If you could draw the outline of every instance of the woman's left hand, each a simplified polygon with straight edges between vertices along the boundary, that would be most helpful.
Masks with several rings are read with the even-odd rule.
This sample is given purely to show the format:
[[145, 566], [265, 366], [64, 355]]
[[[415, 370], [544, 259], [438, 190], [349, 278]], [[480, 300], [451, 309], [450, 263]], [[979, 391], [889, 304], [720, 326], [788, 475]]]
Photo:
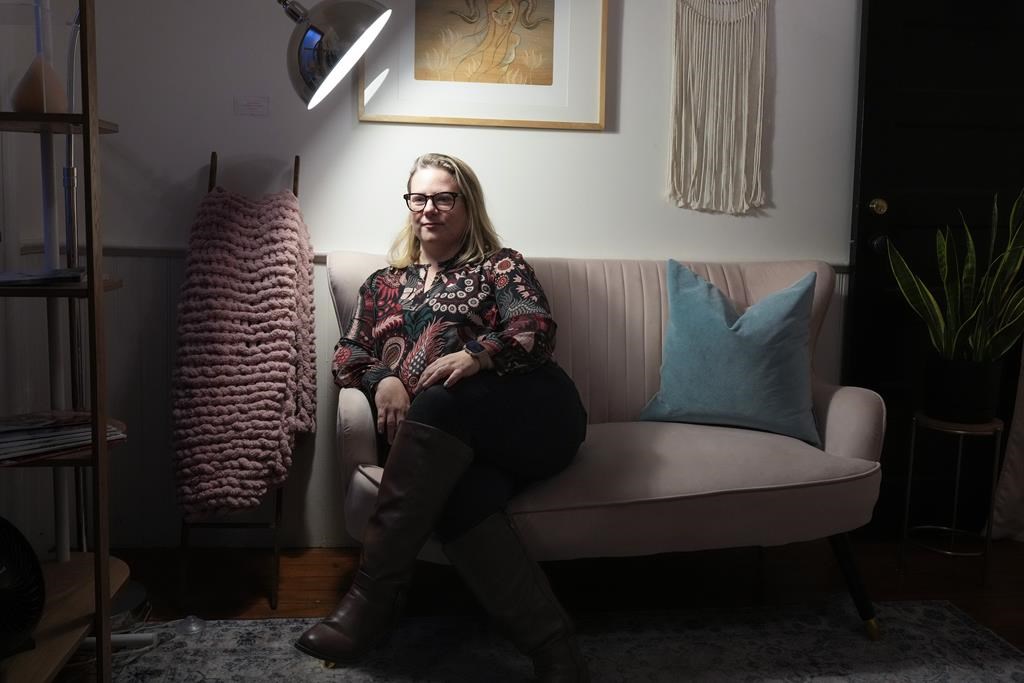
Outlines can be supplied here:
[[434, 384], [442, 382], [445, 387], [451, 387], [461, 379], [471, 376], [480, 371], [480, 363], [471, 355], [463, 351], [456, 351], [443, 356], [428, 365], [421, 375], [416, 388], [417, 392], [422, 391]]

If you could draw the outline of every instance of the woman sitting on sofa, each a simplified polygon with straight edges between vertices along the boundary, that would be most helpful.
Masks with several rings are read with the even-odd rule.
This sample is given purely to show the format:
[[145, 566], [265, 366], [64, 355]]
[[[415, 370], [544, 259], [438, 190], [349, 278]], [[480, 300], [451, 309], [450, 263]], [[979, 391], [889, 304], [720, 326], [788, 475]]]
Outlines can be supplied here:
[[331, 615], [305, 632], [295, 644], [303, 652], [331, 662], [353, 662], [384, 636], [396, 617], [418, 553], [432, 532], [437, 535], [449, 560], [498, 624], [522, 651], [532, 657], [537, 678], [548, 681], [587, 680], [586, 666], [576, 644], [572, 624], [552, 592], [543, 571], [529, 557], [504, 509], [508, 500], [528, 483], [554, 475], [569, 464], [586, 434], [586, 415], [573, 382], [552, 359], [556, 326], [533, 270], [518, 252], [502, 247], [488, 216], [478, 178], [466, 162], [443, 154], [428, 154], [416, 159], [407, 182], [408, 221], [392, 247], [389, 266], [370, 275], [362, 286], [354, 318], [335, 349], [332, 372], [339, 387], [361, 387], [371, 400], [385, 463], [376, 506], [365, 531], [360, 567], [349, 591]]

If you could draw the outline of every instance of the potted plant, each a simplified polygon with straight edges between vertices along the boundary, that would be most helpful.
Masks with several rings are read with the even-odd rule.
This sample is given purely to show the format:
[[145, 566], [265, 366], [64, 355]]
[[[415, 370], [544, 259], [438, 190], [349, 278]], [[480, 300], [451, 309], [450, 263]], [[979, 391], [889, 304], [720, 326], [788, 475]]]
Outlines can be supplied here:
[[1024, 286], [1018, 278], [1024, 259], [1024, 193], [1023, 189], [1012, 206], [1005, 246], [997, 250], [998, 222], [998, 195], [993, 199], [991, 235], [988, 244], [987, 263], [982, 271], [979, 266], [972, 234], [962, 214], [963, 244], [959, 250], [949, 226], [936, 231], [935, 245], [939, 277], [935, 292], [911, 269], [892, 242], [888, 242], [889, 263], [902, 295], [912, 309], [924, 322], [937, 360], [928, 370], [924, 412], [935, 418], [959, 422], [986, 422], [994, 416], [997, 403], [1001, 359], [1024, 334]]

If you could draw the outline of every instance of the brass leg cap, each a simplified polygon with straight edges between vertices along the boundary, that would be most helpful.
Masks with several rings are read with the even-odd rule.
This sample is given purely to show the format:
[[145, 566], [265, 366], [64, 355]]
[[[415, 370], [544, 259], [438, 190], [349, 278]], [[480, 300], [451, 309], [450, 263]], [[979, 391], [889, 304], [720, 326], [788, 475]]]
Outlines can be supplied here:
[[322, 660], [322, 664], [323, 668], [328, 669], [334, 669], [336, 666], [335, 662], [324, 660]]
[[879, 622], [874, 618], [864, 621], [865, 630], [868, 637], [871, 641], [878, 641], [881, 637], [881, 632]]

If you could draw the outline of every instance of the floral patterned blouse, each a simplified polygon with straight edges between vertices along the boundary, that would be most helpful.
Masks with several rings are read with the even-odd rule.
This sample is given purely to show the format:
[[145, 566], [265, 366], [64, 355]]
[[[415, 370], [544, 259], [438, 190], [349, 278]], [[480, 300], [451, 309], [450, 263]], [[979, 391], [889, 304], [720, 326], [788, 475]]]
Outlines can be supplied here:
[[389, 267], [374, 272], [360, 288], [358, 306], [348, 329], [335, 347], [332, 370], [337, 386], [362, 388], [372, 397], [380, 380], [392, 375], [400, 379], [412, 397], [421, 372], [438, 357], [461, 350], [466, 342], [475, 338], [487, 349], [497, 373], [527, 372], [549, 361], [554, 348], [556, 325], [549, 312], [548, 302], [533, 270], [520, 253], [506, 247], [478, 264], [455, 266], [442, 263], [429, 289], [425, 289], [426, 265], [414, 264], [404, 269]]

